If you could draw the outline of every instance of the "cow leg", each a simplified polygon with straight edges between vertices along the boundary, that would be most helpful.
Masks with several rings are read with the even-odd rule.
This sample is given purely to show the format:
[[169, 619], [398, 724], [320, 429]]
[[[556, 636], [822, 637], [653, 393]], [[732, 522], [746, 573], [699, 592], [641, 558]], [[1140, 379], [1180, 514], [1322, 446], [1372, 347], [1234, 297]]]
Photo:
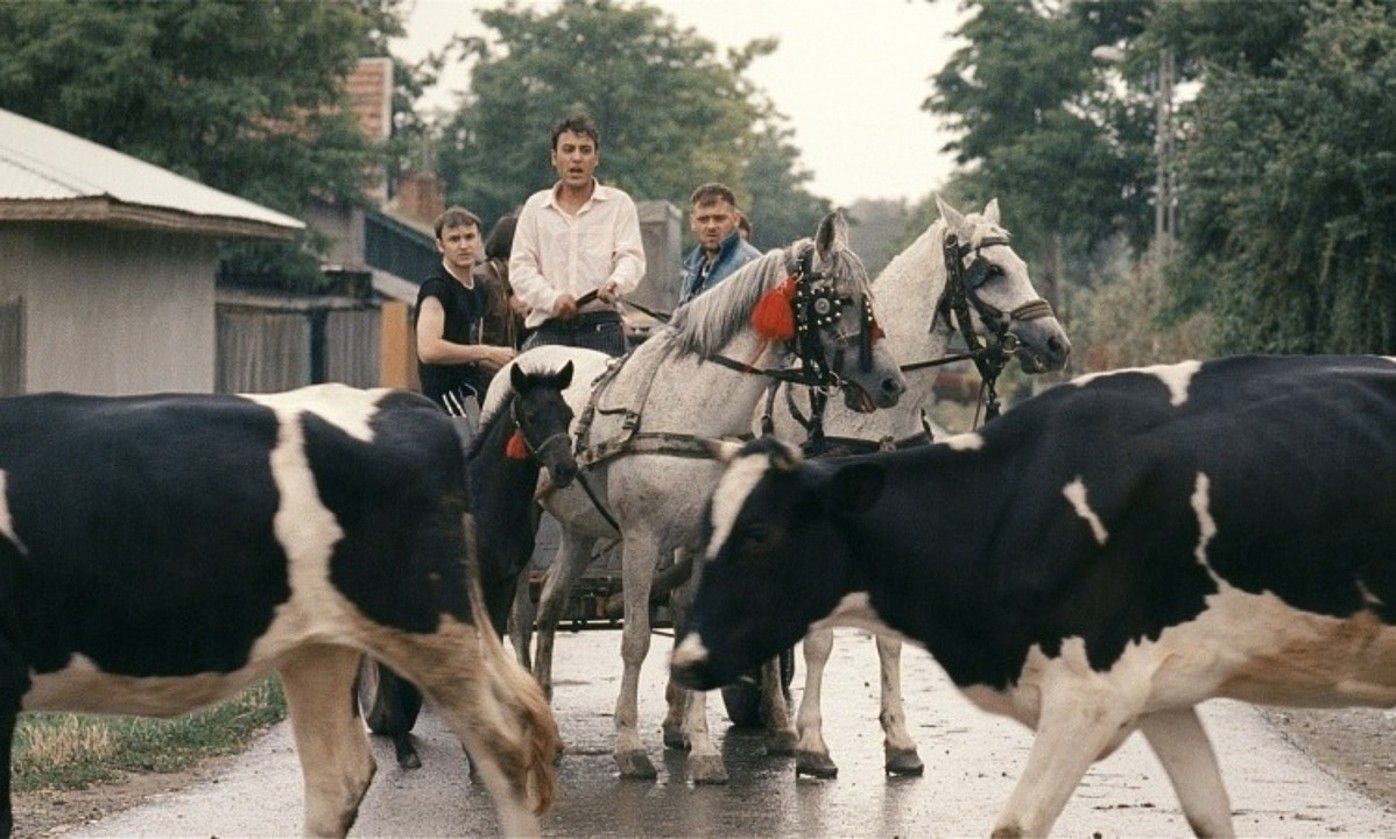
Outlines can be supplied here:
[[780, 658], [776, 657], [761, 667], [761, 699], [768, 730], [767, 754], [773, 756], [789, 756], [795, 754], [798, 736], [788, 708], [781, 677]]
[[615, 757], [622, 778], [655, 779], [657, 773], [645, 750], [638, 732], [638, 684], [641, 667], [648, 652], [650, 641], [649, 598], [657, 557], [657, 546], [652, 537], [626, 535], [622, 555], [622, 582], [624, 602], [624, 617], [622, 633], [623, 674], [614, 717], [617, 734]]
[[520, 577], [508, 623], [508, 632], [517, 660], [527, 670], [531, 670], [531, 661], [530, 648], [533, 626], [537, 610], [531, 596], [530, 571], [526, 568]]
[[6, 639], [0, 638], [0, 760], [0, 769], [4, 769], [0, 776], [0, 837], [10, 837], [13, 827], [13, 815], [10, 794], [10, 773], [13, 737], [22, 697], [28, 690], [30, 685], [26, 666]]
[[797, 715], [797, 730], [799, 738], [796, 749], [796, 774], [828, 779], [836, 777], [838, 770], [831, 758], [822, 733], [821, 692], [824, 670], [832, 650], [834, 637], [832, 629], [819, 629], [808, 632], [803, 643], [803, 654], [805, 665], [805, 687]]
[[1025, 768], [997, 821], [992, 836], [997, 837], [1046, 836], [1088, 768], [1114, 744], [1118, 744], [1124, 730], [1138, 713], [1124, 696], [1109, 687], [1085, 684], [1092, 677], [1063, 673], [1058, 675], [1058, 685], [1043, 684], [1035, 739]]
[[305, 785], [304, 831], [305, 835], [343, 837], [355, 821], [361, 801], [376, 770], [362, 722], [354, 711], [352, 694], [347, 689], [357, 674], [360, 652], [348, 648], [317, 646], [295, 651], [283, 661], [279, 668]]
[[1192, 830], [1198, 837], [1229, 837], [1234, 835], [1229, 799], [1222, 779], [1213, 748], [1194, 707], [1152, 713], [1140, 719], [1139, 726], [1168, 775]]
[[564, 527], [556, 556], [546, 576], [537, 611], [536, 646], [533, 664], [533, 674], [549, 699], [552, 695], [551, 671], [555, 632], [570, 592], [590, 561], [590, 552], [596, 540], [578, 535]]
[[902, 775], [921, 775], [924, 770], [924, 765], [918, 755], [916, 745], [906, 728], [905, 714], [901, 692], [900, 659], [902, 644], [899, 639], [877, 635], [875, 639], [880, 663], [881, 685], [881, 705], [879, 720], [884, 732], [885, 769], [888, 773]]

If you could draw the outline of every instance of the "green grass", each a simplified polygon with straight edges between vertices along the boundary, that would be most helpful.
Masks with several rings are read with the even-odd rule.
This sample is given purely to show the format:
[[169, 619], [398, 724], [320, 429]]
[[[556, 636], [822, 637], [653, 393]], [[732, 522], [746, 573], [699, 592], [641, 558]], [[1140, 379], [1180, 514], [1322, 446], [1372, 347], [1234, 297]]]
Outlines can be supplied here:
[[23, 714], [16, 729], [12, 761], [12, 788], [18, 792], [45, 789], [74, 789], [115, 780], [126, 772], [175, 773], [192, 767], [207, 757], [237, 752], [259, 733], [285, 716], [285, 702], [279, 681], [272, 676], [222, 704], [170, 720], [57, 713]]

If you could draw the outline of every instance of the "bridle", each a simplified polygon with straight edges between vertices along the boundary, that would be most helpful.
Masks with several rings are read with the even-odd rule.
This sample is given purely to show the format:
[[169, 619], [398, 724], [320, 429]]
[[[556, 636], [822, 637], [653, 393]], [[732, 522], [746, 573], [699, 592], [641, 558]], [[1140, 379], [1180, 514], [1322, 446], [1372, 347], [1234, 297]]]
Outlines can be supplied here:
[[[996, 418], [1001, 411], [996, 389], [996, 380], [1010, 362], [1020, 346], [1018, 338], [1009, 331], [1011, 324], [1053, 316], [1054, 312], [1047, 300], [1035, 298], [1006, 313], [980, 297], [980, 290], [994, 275], [994, 267], [982, 253], [985, 247], [1010, 245], [1008, 236], [987, 236], [974, 243], [960, 244], [955, 234], [948, 232], [943, 241], [943, 255], [947, 273], [946, 286], [936, 306], [930, 327], [934, 330], [937, 319], [943, 316], [951, 327], [961, 332], [968, 351], [929, 361], [903, 365], [904, 372], [971, 359], [981, 377], [981, 402], [984, 406], [986, 421]], [[991, 335], [983, 342], [973, 327], [970, 311], [972, 306]]]
[[569, 450], [571, 449], [571, 437], [566, 429], [554, 433], [535, 446], [529, 439], [527, 432], [519, 414], [519, 398], [517, 394], [510, 403], [509, 409], [511, 419], [530, 456], [541, 463], [542, 459], [540, 455], [550, 446], [560, 442]]

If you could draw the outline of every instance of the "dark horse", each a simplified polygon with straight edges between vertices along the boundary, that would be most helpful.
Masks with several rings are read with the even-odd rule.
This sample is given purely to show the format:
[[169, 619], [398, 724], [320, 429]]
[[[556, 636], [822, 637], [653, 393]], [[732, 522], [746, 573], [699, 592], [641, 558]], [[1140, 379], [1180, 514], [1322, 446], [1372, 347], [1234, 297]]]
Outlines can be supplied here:
[[[466, 468], [481, 584], [491, 623], [496, 631], [504, 634], [518, 581], [533, 552], [538, 510], [534, 497], [541, 467], [547, 467], [552, 485], [565, 488], [578, 473], [568, 433], [573, 414], [561, 395], [571, 382], [574, 367], [570, 361], [556, 372], [525, 372], [516, 364], [509, 367], [511, 389], [500, 408], [482, 419], [483, 427], [466, 454]], [[370, 658], [363, 659], [358, 686], [359, 702], [372, 732], [392, 736], [398, 764], [404, 768], [418, 768], [421, 762], [410, 736], [423, 699], [415, 687]]]

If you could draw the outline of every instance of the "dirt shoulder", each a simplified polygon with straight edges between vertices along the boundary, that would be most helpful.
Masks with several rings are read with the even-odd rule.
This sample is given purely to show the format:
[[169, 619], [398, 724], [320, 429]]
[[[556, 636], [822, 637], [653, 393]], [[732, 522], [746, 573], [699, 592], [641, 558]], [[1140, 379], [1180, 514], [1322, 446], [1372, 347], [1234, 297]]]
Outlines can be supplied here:
[[1314, 709], [1264, 708], [1262, 713], [1287, 739], [1309, 754], [1329, 773], [1369, 796], [1390, 812], [1396, 812], [1396, 720], [1388, 718], [1383, 711], [1364, 708]]
[[129, 774], [118, 781], [76, 790], [43, 790], [14, 794], [12, 800], [14, 819], [13, 836], [17, 839], [35, 839], [57, 835], [64, 831], [137, 805], [156, 794], [179, 789], [217, 769], [223, 761], [231, 760], [234, 756], [205, 760], [198, 768], [182, 772]]

